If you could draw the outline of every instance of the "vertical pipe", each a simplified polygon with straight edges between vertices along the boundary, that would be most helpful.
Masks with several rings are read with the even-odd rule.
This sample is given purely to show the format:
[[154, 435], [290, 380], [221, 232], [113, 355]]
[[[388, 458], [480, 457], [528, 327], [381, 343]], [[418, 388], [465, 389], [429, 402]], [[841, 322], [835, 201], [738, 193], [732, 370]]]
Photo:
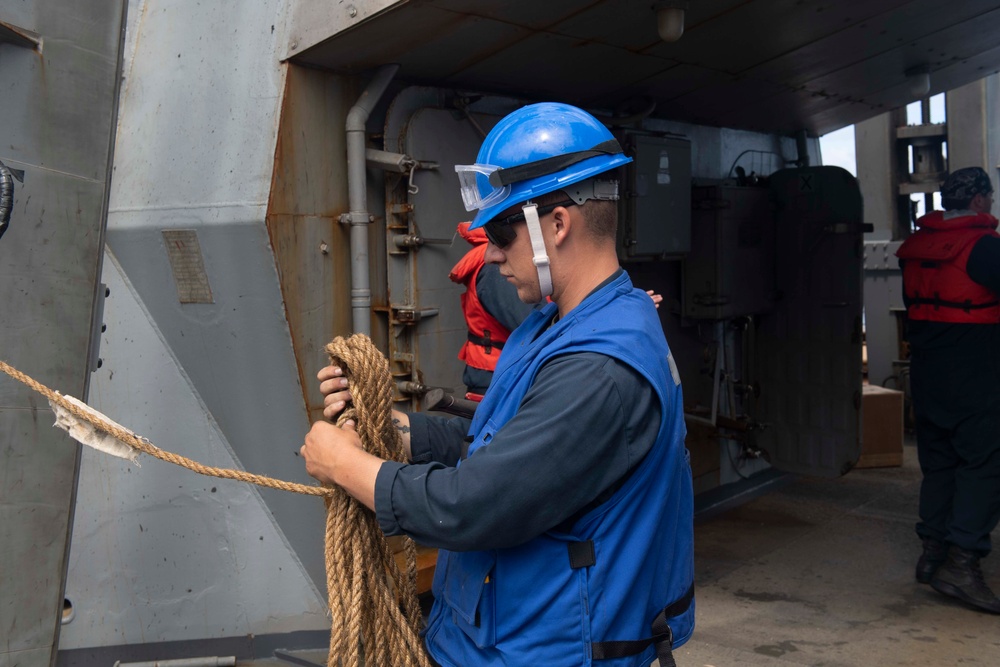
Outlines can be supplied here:
[[800, 167], [806, 167], [810, 166], [810, 159], [808, 151], [807, 140], [808, 136], [806, 130], [800, 130], [795, 134], [795, 138], [797, 150], [797, 159], [796, 164]]
[[350, 222], [352, 327], [354, 332], [369, 335], [371, 331], [371, 294], [368, 246], [370, 217], [367, 207], [366, 149], [366, 124], [370, 114], [400, 67], [397, 63], [380, 67], [347, 115], [346, 128], [349, 210], [346, 222]]
[[710, 419], [685, 413], [685, 420], [704, 424], [712, 427], [716, 426], [718, 415], [718, 405], [720, 398], [720, 392], [721, 374], [724, 360], [725, 348], [724, 350], [725, 323], [721, 321], [715, 324], [716, 334], [716, 354], [713, 375], [713, 385], [711, 415]]

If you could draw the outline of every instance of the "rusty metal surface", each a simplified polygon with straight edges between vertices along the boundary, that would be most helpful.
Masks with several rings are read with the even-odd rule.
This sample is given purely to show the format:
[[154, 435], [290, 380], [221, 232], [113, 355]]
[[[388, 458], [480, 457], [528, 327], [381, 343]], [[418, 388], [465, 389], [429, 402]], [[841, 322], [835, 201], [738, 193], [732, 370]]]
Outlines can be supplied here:
[[311, 69], [289, 66], [278, 129], [271, 194], [268, 202], [267, 225], [276, 263], [301, 387], [311, 420], [321, 417], [322, 399], [314, 376], [326, 359], [322, 348], [334, 337], [351, 333], [349, 229], [338, 222], [339, 215], [348, 210], [344, 127], [354, 89], [351, 79]]

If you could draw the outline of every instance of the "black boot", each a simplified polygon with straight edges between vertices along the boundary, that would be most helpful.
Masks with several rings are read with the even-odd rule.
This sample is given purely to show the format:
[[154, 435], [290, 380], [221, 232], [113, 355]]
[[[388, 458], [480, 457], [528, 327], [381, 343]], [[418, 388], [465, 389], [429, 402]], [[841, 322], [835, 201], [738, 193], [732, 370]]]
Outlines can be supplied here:
[[984, 580], [979, 563], [979, 555], [952, 545], [946, 561], [936, 572], [931, 581], [931, 586], [940, 593], [956, 598], [976, 607], [995, 614], [1000, 614], [1000, 602]]
[[922, 584], [929, 584], [938, 568], [946, 561], [948, 553], [948, 544], [932, 538], [924, 537], [922, 539], [923, 547], [923, 551], [917, 563], [915, 573], [917, 581]]

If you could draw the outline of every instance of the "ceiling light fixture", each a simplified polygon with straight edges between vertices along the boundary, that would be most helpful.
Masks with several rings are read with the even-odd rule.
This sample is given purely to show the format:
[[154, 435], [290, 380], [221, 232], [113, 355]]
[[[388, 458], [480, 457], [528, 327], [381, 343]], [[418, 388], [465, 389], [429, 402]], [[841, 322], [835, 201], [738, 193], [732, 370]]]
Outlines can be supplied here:
[[657, 31], [660, 38], [666, 42], [676, 42], [683, 34], [685, 26], [685, 16], [690, 2], [675, 0], [661, 0], [652, 6], [656, 13]]

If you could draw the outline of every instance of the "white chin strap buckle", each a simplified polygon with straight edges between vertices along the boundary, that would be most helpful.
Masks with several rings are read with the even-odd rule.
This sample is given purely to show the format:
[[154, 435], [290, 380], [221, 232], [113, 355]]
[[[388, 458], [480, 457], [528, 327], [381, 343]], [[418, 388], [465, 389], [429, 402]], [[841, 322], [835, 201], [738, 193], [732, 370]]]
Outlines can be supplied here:
[[537, 210], [537, 206], [534, 202], [528, 201], [522, 207], [529, 234], [533, 255], [533, 263], [536, 267], [542, 299], [552, 295], [552, 284], [549, 259], [547, 255]]

